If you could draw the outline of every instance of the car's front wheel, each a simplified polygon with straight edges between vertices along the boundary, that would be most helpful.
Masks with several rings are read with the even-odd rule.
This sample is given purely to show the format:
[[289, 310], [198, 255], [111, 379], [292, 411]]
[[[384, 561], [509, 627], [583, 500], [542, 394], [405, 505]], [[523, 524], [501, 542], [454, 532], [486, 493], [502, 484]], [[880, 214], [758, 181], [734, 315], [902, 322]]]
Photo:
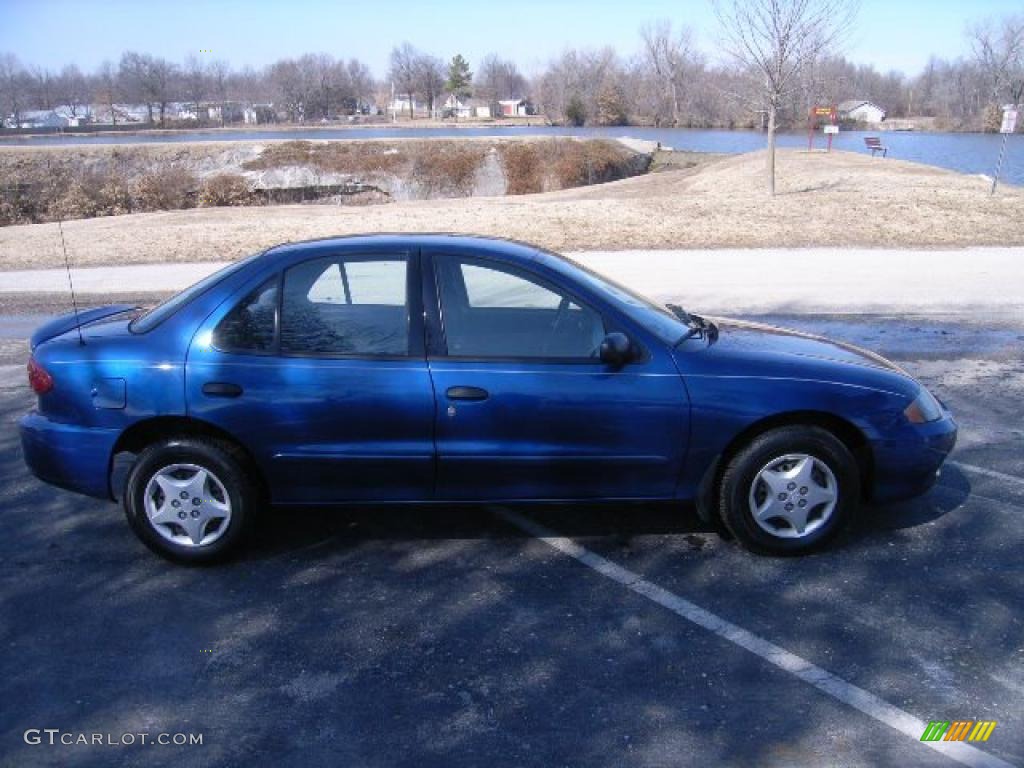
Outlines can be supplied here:
[[146, 546], [158, 554], [178, 562], [207, 563], [221, 560], [237, 550], [249, 527], [256, 498], [240, 457], [228, 443], [204, 438], [173, 438], [149, 446], [140, 453], [128, 477], [124, 501], [126, 516], [133, 530]]
[[860, 494], [860, 481], [857, 463], [845, 444], [827, 430], [808, 425], [778, 428], [759, 435], [734, 455], [725, 467], [720, 484], [720, 514], [725, 525], [741, 544], [752, 551], [773, 554], [802, 554], [822, 547], [850, 522], [856, 510]]

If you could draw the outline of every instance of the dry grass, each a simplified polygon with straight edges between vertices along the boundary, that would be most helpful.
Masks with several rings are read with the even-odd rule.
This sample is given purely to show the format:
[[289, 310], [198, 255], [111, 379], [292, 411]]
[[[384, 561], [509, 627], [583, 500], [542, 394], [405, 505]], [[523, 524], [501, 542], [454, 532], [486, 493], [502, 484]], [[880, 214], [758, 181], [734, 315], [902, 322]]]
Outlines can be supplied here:
[[543, 142], [511, 142], [498, 145], [499, 158], [506, 183], [506, 194], [517, 195], [536, 193], [549, 190], [567, 189], [625, 178], [636, 173], [630, 168], [634, 157], [620, 142], [598, 139], [583, 141], [561, 138], [556, 138]]
[[[736, 156], [694, 169], [668, 171], [592, 187], [524, 196], [418, 201], [355, 209], [335, 206], [269, 206], [257, 208], [215, 208], [81, 220], [64, 224], [69, 251], [76, 264], [91, 264], [232, 259], [279, 242], [362, 232], [403, 231], [461, 231], [521, 239], [559, 250], [592, 249], [789, 246], [869, 246], [936, 247], [1024, 244], [1024, 190], [1004, 186], [993, 198], [984, 179], [922, 165], [840, 152], [812, 154], [785, 150], [779, 154], [779, 194], [770, 200], [763, 191], [763, 153]], [[41, 224], [0, 228], [0, 269], [57, 267], [60, 259], [56, 224]]]

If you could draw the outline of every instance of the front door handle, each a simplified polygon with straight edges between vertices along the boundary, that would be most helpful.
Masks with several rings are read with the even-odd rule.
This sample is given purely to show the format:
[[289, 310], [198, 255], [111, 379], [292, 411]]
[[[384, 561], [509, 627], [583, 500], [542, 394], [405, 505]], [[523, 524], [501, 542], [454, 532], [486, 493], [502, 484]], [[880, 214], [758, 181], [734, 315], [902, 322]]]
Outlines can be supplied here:
[[202, 389], [203, 395], [223, 397], [237, 397], [241, 395], [243, 391], [242, 387], [236, 384], [228, 382], [208, 382], [203, 385]]
[[468, 386], [451, 386], [446, 392], [448, 398], [452, 400], [480, 401], [485, 400], [489, 397], [489, 393], [484, 389], [478, 387]]

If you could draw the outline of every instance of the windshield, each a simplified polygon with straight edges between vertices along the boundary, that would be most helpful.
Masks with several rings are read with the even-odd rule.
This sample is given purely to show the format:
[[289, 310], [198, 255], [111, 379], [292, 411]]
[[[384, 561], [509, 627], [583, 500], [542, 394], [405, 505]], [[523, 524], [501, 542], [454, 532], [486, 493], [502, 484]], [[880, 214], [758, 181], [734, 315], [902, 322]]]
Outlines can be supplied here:
[[129, 329], [135, 333], [146, 333], [172, 315], [180, 308], [203, 293], [209, 288], [261, 255], [260, 253], [232, 263], [209, 275], [193, 285], [148, 310], [134, 319], [129, 325]]
[[664, 342], [674, 345], [688, 330], [689, 326], [667, 307], [563, 255], [557, 255], [542, 251], [542, 255], [551, 256], [553, 261], [572, 267], [574, 276], [598, 290], [610, 294], [619, 301], [622, 309], [630, 318], [656, 334]]

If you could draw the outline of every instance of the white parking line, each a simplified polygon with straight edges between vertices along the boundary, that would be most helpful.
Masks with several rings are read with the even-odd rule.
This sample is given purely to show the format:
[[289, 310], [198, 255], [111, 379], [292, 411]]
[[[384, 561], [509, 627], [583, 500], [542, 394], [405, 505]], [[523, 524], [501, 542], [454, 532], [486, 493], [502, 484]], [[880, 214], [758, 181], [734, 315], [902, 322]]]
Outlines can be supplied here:
[[1010, 763], [963, 742], [919, 742], [927, 726], [925, 722], [798, 656], [728, 621], [610, 561], [526, 517], [508, 509], [498, 509], [497, 513], [500, 517], [559, 551], [636, 593], [668, 609], [683, 618], [758, 656], [766, 661], [812, 685], [827, 695], [862, 712], [918, 742], [964, 765], [974, 768], [1013, 768]]
[[949, 461], [948, 463], [961, 469], [995, 479], [1018, 484], [1024, 486], [1024, 478], [969, 464], [957, 461]]

